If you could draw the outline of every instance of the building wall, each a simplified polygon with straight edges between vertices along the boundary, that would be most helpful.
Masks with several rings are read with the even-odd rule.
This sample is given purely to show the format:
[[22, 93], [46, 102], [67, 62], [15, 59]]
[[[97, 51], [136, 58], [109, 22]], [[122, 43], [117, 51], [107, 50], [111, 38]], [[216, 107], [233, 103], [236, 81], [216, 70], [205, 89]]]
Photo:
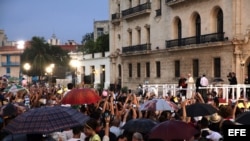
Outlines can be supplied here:
[[[109, 21], [108, 20], [105, 20], [101, 21], [95, 21], [94, 24], [94, 40], [95, 40], [101, 35], [110, 33], [109, 32]], [[98, 32], [98, 28], [102, 28], [103, 30], [103, 32]]]
[[[115, 83], [119, 78], [118, 73], [118, 65], [122, 65], [122, 86], [127, 86], [135, 90], [137, 84], [141, 84], [147, 81], [152, 84], [165, 83], [177, 83], [178, 77], [175, 77], [175, 73], [174, 60], [180, 60], [180, 73], [186, 75], [193, 72], [193, 59], [199, 59], [199, 75], [205, 73], [211, 82], [214, 77], [214, 58], [219, 57], [221, 60], [221, 78], [227, 83], [228, 83], [226, 75], [230, 72], [235, 72], [239, 83], [243, 83], [245, 74], [250, 75], [248, 74], [249, 54], [249, 43], [247, 42], [250, 34], [246, 34], [249, 29], [250, 22], [246, 13], [249, 9], [250, 2], [246, 0], [239, 1], [227, 0], [186, 0], [182, 1], [176, 0], [176, 3], [172, 5], [168, 5], [164, 0], [161, 1], [161, 16], [156, 16], [155, 10], [159, 9], [158, 0], [153, 0], [151, 3], [151, 9], [149, 14], [139, 14], [127, 19], [123, 17], [116, 21], [111, 18], [110, 33], [111, 59], [112, 65], [111, 70], [111, 74], [116, 74], [116, 78], [112, 79], [111, 83]], [[176, 20], [181, 19], [182, 38], [185, 38], [195, 36], [195, 17], [199, 14], [201, 21], [201, 35], [211, 34], [217, 32], [216, 13], [220, 8], [223, 12], [223, 28], [225, 40], [218, 42], [210, 42], [199, 44], [195, 44], [166, 48], [166, 41], [177, 39], [177, 30]], [[135, 28], [140, 26], [141, 30], [141, 44], [146, 43], [147, 41], [147, 37], [146, 28], [150, 28], [150, 38], [151, 50], [139, 52], [138, 51], [127, 53], [122, 52], [123, 47], [130, 46], [128, 30], [132, 32], [132, 46], [137, 45], [138, 38]], [[110, 0], [110, 15], [111, 15], [117, 12], [117, 3], [120, 3], [121, 11], [129, 8], [129, 1]], [[155, 62], [160, 60], [161, 64], [161, 77], [156, 79], [155, 75], [156, 71]], [[150, 62], [150, 78], [145, 77], [145, 62]], [[141, 78], [135, 78], [137, 72], [136, 67], [137, 62], [141, 62]], [[132, 62], [132, 69], [133, 77], [128, 77], [128, 64]], [[132, 8], [138, 5], [136, 0], [132, 0]], [[141, 1], [141, 4], [145, 3], [147, 1]], [[242, 67], [241, 63], [245, 63], [244, 67]]]
[[[95, 73], [94, 77], [94, 81], [93, 83], [96, 88], [101, 82], [101, 75], [104, 71], [105, 73], [105, 77], [104, 88], [108, 89], [110, 84], [110, 77], [111, 77], [109, 72], [110, 68], [109, 52], [105, 52], [105, 56], [102, 56], [102, 53], [86, 54], [83, 55], [82, 53], [78, 52], [71, 52], [69, 54], [71, 58], [79, 61], [79, 66], [77, 67], [77, 71], [79, 72], [77, 76], [79, 82], [83, 81], [83, 80], [82, 76], [86, 76], [91, 75], [94, 73]], [[102, 66], [106, 67], [105, 68], [105, 70], [102, 70]], [[95, 69], [94, 71], [90, 68], [94, 67]]]

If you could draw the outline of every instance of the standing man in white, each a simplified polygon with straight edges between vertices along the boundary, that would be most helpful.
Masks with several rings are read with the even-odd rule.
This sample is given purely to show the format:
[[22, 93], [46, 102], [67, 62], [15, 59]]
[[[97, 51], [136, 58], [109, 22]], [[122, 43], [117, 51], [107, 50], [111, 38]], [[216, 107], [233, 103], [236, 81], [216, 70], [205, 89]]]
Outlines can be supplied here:
[[186, 83], [187, 84], [187, 88], [186, 97], [187, 99], [191, 99], [193, 95], [193, 93], [195, 90], [195, 83], [193, 78], [189, 72], [188, 77]]

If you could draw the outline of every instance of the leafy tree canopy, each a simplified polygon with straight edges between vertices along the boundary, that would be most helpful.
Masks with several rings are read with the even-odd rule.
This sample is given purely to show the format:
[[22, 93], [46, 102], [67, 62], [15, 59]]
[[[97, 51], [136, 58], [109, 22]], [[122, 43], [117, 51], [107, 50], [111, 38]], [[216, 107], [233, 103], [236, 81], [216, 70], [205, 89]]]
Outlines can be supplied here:
[[22, 55], [21, 61], [22, 67], [24, 63], [30, 63], [31, 67], [31, 70], [29, 71], [29, 75], [38, 76], [44, 76], [45, 72], [45, 68], [51, 64], [55, 64], [55, 66], [68, 66], [68, 63], [70, 58], [66, 51], [62, 50], [60, 47], [56, 46], [52, 46], [47, 43], [43, 37], [39, 37], [35, 36], [35, 38], [34, 36], [30, 42], [30, 45], [25, 49], [23, 54]]
[[97, 41], [94, 41], [93, 34], [94, 33], [87, 33], [83, 38], [83, 46], [81, 46], [78, 50], [78, 51], [82, 51], [84, 54], [88, 54], [93, 53], [109, 51], [109, 34], [104, 34], [100, 36], [95, 40]]

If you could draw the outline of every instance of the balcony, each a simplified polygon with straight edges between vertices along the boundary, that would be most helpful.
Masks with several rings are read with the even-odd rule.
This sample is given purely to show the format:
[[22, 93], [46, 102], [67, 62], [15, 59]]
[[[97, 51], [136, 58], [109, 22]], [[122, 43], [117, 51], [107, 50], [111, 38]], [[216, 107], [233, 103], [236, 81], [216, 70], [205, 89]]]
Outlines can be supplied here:
[[151, 4], [152, 3], [148, 2], [147, 3], [139, 5], [135, 7], [127, 9], [128, 10], [123, 10], [122, 13], [122, 17], [125, 19], [127, 19], [141, 15], [148, 14], [150, 13], [151, 9]]
[[20, 62], [3, 62], [0, 64], [4, 67], [16, 66], [20, 66]]
[[187, 0], [165, 0], [165, 2], [168, 6], [172, 6], [180, 3], [185, 1]]
[[177, 46], [184, 46], [194, 44], [200, 44], [212, 42], [224, 41], [225, 40], [224, 37], [224, 33], [211, 33], [213, 34], [209, 34], [198, 36], [198, 37], [196, 36], [184, 38], [179, 39], [171, 40], [166, 41], [166, 48], [169, 48]]
[[128, 53], [141, 52], [149, 50], [151, 50], [151, 44], [142, 44], [138, 45], [125, 47], [122, 47], [122, 52], [124, 53]]
[[156, 11], [155, 9], [156, 15], [157, 16], [161, 16], [161, 9], [157, 9]]
[[120, 23], [121, 15], [120, 13], [115, 13], [111, 15], [111, 22], [114, 23]]

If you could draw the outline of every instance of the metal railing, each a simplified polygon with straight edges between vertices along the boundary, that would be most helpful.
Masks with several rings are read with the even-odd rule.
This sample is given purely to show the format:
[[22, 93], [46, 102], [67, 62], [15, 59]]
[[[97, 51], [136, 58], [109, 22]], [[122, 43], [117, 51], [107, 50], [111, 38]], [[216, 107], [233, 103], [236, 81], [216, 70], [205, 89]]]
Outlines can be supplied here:
[[195, 36], [191, 37], [183, 38], [172, 40], [167, 40], [166, 43], [166, 48], [170, 48], [176, 46], [184, 46], [194, 44], [200, 44], [204, 43], [213, 42], [224, 41], [224, 32], [222, 33], [217, 33], [207, 34], [199, 36]]
[[111, 15], [112, 20], [116, 20], [121, 18], [120, 13], [115, 13]]
[[147, 2], [145, 3], [132, 8], [127, 9], [122, 11], [122, 16], [124, 17], [129, 15], [132, 14], [143, 11], [144, 10], [151, 9], [151, 3], [149, 2]]
[[142, 51], [151, 50], [151, 44], [141, 44], [139, 45], [130, 46], [126, 47], [122, 47], [122, 52], [125, 53], [130, 53], [138, 51]]
[[[231, 90], [232, 95], [231, 99], [237, 99], [243, 95], [243, 98], [246, 98], [247, 88], [249, 89], [250, 87], [250, 85], [242, 84], [234, 85], [223, 84], [216, 86], [210, 85], [207, 87], [199, 87], [199, 89], [207, 89], [210, 94], [213, 90], [214, 91], [218, 94], [222, 94], [221, 98], [225, 100], [227, 103], [229, 100], [229, 94]], [[143, 88], [143, 93], [146, 91], [150, 92], [154, 92], [157, 97], [165, 96], [171, 94], [169, 95], [176, 96], [179, 92], [181, 90], [190, 90], [194, 92], [195, 92], [196, 88], [190, 89], [179, 88], [178, 85], [179, 84], [145, 84], [141, 87]], [[233, 94], [235, 93], [236, 95]]]
[[20, 66], [20, 62], [2, 62], [1, 65], [4, 66]]

